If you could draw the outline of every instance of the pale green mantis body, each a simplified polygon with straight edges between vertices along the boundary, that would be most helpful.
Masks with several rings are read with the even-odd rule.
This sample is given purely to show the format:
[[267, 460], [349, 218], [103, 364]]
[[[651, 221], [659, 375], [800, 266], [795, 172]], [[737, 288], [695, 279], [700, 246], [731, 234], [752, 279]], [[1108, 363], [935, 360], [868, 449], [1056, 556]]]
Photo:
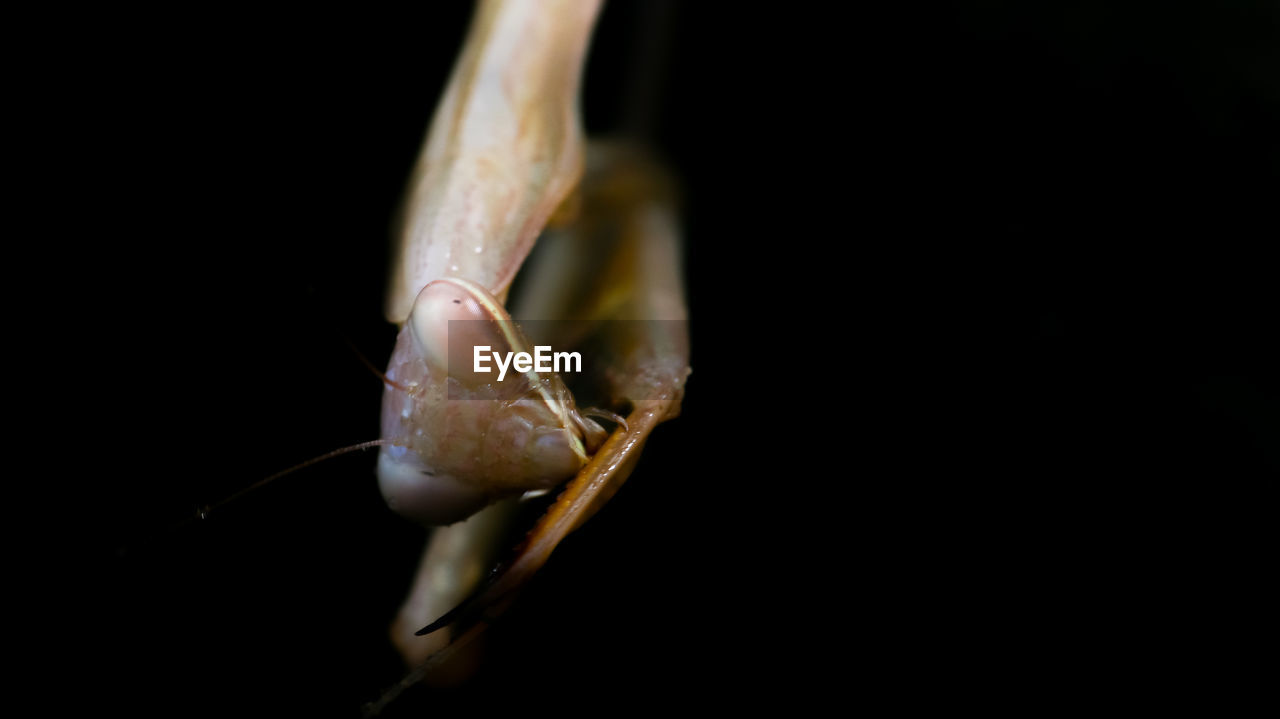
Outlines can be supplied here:
[[[651, 161], [624, 145], [585, 145], [577, 110], [578, 83], [599, 0], [545, 2], [492, 0], [479, 5], [465, 45], [436, 114], [408, 191], [386, 305], [388, 319], [401, 326], [384, 393], [379, 479], [384, 496], [398, 512], [432, 525], [449, 525], [435, 530], [410, 593], [392, 628], [392, 640], [410, 665], [419, 666], [460, 636], [468, 637], [511, 600], [515, 590], [544, 563], [555, 545], [607, 500], [628, 475], [647, 437], [657, 424], [677, 415], [689, 367], [685, 304], [679, 276], [678, 232], [667, 184]], [[459, 369], [454, 356], [460, 341], [519, 349], [528, 344], [510, 316], [523, 320], [576, 320], [585, 329], [573, 340], [601, 348], [596, 392], [601, 401], [628, 414], [609, 435], [576, 406], [573, 396], [556, 373], [527, 371], [511, 392]], [[491, 566], [513, 503], [522, 493], [551, 491], [569, 479], [569, 483], [500, 574], [469, 605], [470, 613], [458, 629], [417, 635], [468, 597]], [[523, 274], [520, 296], [509, 296], [517, 271]], [[562, 227], [542, 233], [554, 213]], [[538, 257], [529, 256], [540, 233]]]

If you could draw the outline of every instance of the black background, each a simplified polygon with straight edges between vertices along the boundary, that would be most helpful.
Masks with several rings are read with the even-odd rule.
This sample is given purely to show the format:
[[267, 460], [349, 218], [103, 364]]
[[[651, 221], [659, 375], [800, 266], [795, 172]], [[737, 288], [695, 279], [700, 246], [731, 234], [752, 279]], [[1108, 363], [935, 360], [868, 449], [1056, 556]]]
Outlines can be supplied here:
[[[638, 42], [651, 18], [642, 4], [615, 2], [602, 17], [584, 87], [589, 132], [627, 126], [634, 64], [656, 68], [653, 138], [683, 181], [694, 369], [682, 418], [656, 431], [633, 478], [609, 506], [565, 544], [492, 637], [477, 679], [452, 693], [409, 692], [388, 715], [562, 702], [580, 685], [619, 703], [745, 700], [767, 693], [803, 706], [820, 690], [925, 701], [1065, 701], [1098, 688], [1140, 684], [1150, 656], [1191, 658], [1240, 620], [1192, 600], [1248, 604], [1251, 551], [1268, 533], [1253, 509], [1280, 467], [1274, 362], [1273, 267], [1263, 252], [1276, 239], [1276, 15], [1263, 4], [955, 4], [895, 10], [679, 5], [668, 16], [665, 44]], [[425, 534], [382, 507], [368, 453], [309, 468], [198, 524], [174, 528], [198, 508], [305, 458], [376, 436], [380, 385], [345, 345], [344, 337], [381, 365], [395, 333], [380, 315], [391, 215], [466, 26], [468, 6], [449, 9], [75, 18], [74, 31], [32, 57], [53, 79], [40, 87], [50, 154], [36, 185], [56, 200], [45, 221], [67, 235], [82, 275], [55, 285], [58, 379], [73, 391], [54, 417], [57, 462], [85, 480], [75, 532], [89, 574], [67, 570], [76, 632], [58, 632], [56, 666], [103, 679], [91, 701], [177, 717], [209, 710], [351, 716], [401, 675], [385, 629], [412, 576]]]

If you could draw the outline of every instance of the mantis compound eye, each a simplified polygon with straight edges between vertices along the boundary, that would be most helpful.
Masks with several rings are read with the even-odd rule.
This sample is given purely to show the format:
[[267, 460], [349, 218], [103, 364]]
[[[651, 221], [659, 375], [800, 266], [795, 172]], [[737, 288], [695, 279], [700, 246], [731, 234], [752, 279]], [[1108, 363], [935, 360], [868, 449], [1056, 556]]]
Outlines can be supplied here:
[[[378, 464], [379, 482], [384, 498], [396, 512], [428, 524], [447, 524], [463, 519], [494, 501], [531, 490], [550, 489], [572, 476], [588, 462], [584, 432], [599, 428], [580, 415], [558, 374], [513, 367], [510, 358], [529, 351], [528, 342], [497, 300], [478, 284], [450, 277], [430, 283], [421, 291], [399, 336], [386, 374], [390, 381], [383, 397], [382, 435], [396, 444], [382, 448]], [[482, 369], [475, 359], [483, 348], [492, 361]]]
[[414, 348], [433, 372], [449, 375], [471, 386], [493, 378], [475, 377], [468, 362], [473, 347], [509, 343], [496, 326], [500, 322], [513, 324], [497, 301], [481, 288], [463, 280], [439, 280], [429, 284], [421, 291], [412, 309], [407, 327], [411, 334]]

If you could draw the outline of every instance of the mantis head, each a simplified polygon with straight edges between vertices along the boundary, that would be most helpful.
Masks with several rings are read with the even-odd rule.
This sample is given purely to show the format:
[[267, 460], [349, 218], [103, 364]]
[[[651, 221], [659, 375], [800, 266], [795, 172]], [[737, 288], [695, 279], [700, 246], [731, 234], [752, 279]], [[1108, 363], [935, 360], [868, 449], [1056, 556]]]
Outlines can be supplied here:
[[482, 352], [492, 358], [511, 358], [522, 352], [532, 354], [529, 344], [498, 300], [479, 284], [460, 278], [445, 278], [427, 284], [417, 296], [408, 319], [398, 336], [388, 368], [381, 423], [383, 437], [395, 443], [380, 450], [377, 473], [381, 492], [394, 511], [429, 525], [449, 524], [466, 518], [494, 501], [528, 491], [550, 489], [574, 475], [605, 438], [604, 429], [578, 413], [571, 394], [556, 372], [518, 371], [514, 363], [509, 364], [501, 381], [492, 361], [486, 365], [493, 371], [477, 371], [476, 355]]

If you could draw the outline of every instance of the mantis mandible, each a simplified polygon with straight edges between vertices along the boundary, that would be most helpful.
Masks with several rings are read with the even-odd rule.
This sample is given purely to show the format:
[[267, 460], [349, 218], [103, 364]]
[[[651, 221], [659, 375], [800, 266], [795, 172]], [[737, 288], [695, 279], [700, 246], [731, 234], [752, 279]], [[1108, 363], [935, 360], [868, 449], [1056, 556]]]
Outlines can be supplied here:
[[[480, 629], [545, 562], [555, 546], [612, 495], [626, 478], [654, 426], [677, 415], [689, 370], [685, 304], [679, 277], [678, 235], [667, 182], [643, 153], [624, 145], [586, 145], [577, 111], [581, 68], [601, 0], [486, 0], [480, 3], [410, 182], [387, 295], [386, 317], [401, 327], [386, 374], [378, 474], [383, 495], [397, 513], [436, 526], [412, 589], [392, 628], [392, 640], [410, 665], [420, 666], [446, 646]], [[491, 381], [462, 371], [455, 359], [479, 344], [522, 350], [530, 345], [512, 319], [574, 320], [585, 329], [570, 341], [603, 348], [594, 397], [626, 414], [609, 434], [591, 416], [612, 416], [606, 408], [594, 413], [579, 408], [563, 379], [553, 372], [526, 371], [515, 390], [495, 390]], [[460, 613], [450, 612], [473, 592], [501, 546], [500, 532], [520, 494], [550, 491], [567, 481], [566, 487], [498, 575]], [[511, 292], [518, 272], [523, 289]], [[420, 636], [423, 627], [444, 630]]]

